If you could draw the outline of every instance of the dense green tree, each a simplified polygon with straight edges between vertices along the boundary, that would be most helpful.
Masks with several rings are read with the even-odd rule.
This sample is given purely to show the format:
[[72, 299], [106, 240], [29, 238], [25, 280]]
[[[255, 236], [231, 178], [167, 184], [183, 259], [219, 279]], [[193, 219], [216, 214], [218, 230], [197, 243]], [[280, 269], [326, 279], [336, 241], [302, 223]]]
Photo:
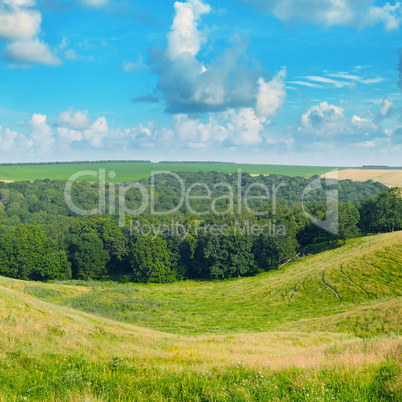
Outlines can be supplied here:
[[70, 265], [67, 260], [65, 253], [58, 251], [56, 243], [51, 239], [47, 237], [40, 227], [33, 225], [19, 225], [10, 233], [5, 232], [0, 235], [0, 273], [14, 278], [32, 280], [40, 280], [44, 281], [56, 279], [71, 279], [71, 274]]
[[145, 235], [139, 237], [132, 247], [130, 258], [133, 270], [135, 280], [139, 282], [148, 283], [146, 282], [163, 283], [172, 282], [175, 278], [175, 274], [172, 270], [169, 254], [165, 240], [159, 237], [155, 238]]
[[215, 279], [222, 279], [234, 277], [239, 277], [245, 275], [249, 275], [255, 272], [254, 254], [252, 252], [253, 242], [251, 236], [235, 233], [232, 229], [231, 233], [216, 235], [212, 233], [202, 233], [196, 239], [196, 246], [193, 261], [192, 268], [189, 272], [190, 277], [196, 278]]
[[365, 199], [359, 209], [361, 220], [360, 218], [359, 226], [365, 234], [371, 233], [390, 232], [397, 230], [402, 230], [402, 191], [397, 188], [391, 188], [376, 196], [371, 199]]
[[70, 245], [70, 249], [73, 277], [83, 279], [100, 279], [107, 276], [107, 270], [106, 265], [110, 258], [108, 251], [104, 250], [102, 241], [99, 238], [95, 231], [87, 233], [83, 233], [79, 236], [76, 236]]
[[0, 275], [11, 276], [10, 270], [13, 265], [14, 253], [13, 247], [14, 241], [12, 234], [6, 231], [8, 229], [5, 227], [0, 227]]
[[339, 204], [338, 212], [338, 230], [337, 237], [342, 240], [345, 245], [347, 240], [358, 236], [359, 232], [357, 225], [360, 217], [358, 209], [354, 206], [350, 204]]
[[[126, 270], [125, 269], [124, 265], [128, 256], [128, 253], [126, 249], [126, 243], [121, 230], [120, 229], [112, 218], [108, 216], [90, 216], [78, 221], [74, 221], [70, 228], [68, 239], [69, 246], [68, 247], [70, 259], [75, 252], [76, 247], [75, 243], [82, 244], [81, 240], [85, 234], [95, 233], [97, 238], [102, 242], [102, 255], [108, 255], [106, 266], [106, 272], [102, 272], [102, 276], [107, 275], [115, 275]], [[79, 271], [74, 268], [74, 273]]]

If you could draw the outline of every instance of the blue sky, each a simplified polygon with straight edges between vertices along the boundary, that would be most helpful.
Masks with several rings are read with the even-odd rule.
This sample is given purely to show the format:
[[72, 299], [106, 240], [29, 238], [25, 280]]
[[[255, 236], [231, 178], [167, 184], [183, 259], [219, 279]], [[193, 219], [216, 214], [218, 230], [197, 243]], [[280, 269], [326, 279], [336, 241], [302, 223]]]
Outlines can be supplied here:
[[185, 0], [176, 2], [163, 0], [146, 2], [110, 0], [0, 0], [0, 162], [118, 159], [176, 160], [216, 160], [255, 163], [357, 166], [365, 164], [402, 165], [402, 3], [370, 0], [238, 0], [227, 1]]

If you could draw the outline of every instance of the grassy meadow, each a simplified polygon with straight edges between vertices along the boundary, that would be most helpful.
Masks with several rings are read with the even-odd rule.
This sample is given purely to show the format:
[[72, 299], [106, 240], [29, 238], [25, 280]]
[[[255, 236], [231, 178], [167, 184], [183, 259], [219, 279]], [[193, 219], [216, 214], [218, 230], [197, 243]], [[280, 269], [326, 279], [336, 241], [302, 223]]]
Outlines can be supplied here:
[[24, 400], [117, 401], [252, 401], [397, 401], [402, 399], [402, 251], [402, 232], [351, 240], [346, 246], [303, 258], [278, 270], [253, 277], [221, 282], [183, 282], [167, 285], [118, 284], [107, 282], [71, 282], [44, 284], [0, 278], [0, 401]]
[[[241, 169], [243, 173], [256, 174], [276, 174], [280, 175], [308, 177], [315, 175], [320, 175], [335, 169], [331, 167], [302, 166], [282, 165], [268, 165], [262, 164], [258, 165], [250, 164], [220, 163], [158, 163], [136, 162], [121, 162], [78, 163], [60, 164], [51, 165], [47, 164], [17, 165], [0, 165], [0, 180], [16, 181], [25, 180], [31, 181], [48, 179], [53, 180], [67, 180], [74, 174], [80, 171], [90, 170], [91, 171], [99, 171], [99, 169], [106, 169], [107, 182], [125, 182], [127, 183], [150, 177], [152, 171], [197, 172], [205, 172], [214, 171], [224, 173], [237, 173], [238, 169]], [[97, 181], [97, 178], [92, 176], [85, 176], [77, 180]], [[108, 178], [108, 173], [113, 171], [117, 175], [113, 178]]]

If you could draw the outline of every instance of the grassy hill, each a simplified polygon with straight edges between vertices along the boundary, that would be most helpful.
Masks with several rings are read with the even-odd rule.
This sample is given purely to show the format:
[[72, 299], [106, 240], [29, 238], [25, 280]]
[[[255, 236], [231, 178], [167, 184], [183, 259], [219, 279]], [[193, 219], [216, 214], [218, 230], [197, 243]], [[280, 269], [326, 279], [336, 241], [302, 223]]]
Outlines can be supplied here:
[[119, 285], [108, 283], [88, 283], [41, 284], [0, 278], [0, 400], [196, 400], [200, 401], [291, 400], [394, 401], [402, 399], [402, 343], [400, 334], [402, 318], [402, 232], [352, 240], [344, 247], [304, 258], [279, 270], [254, 277], [224, 282], [185, 282], [168, 285]]
[[[277, 271], [273, 271], [254, 277], [238, 279], [230, 281], [204, 282], [187, 281], [166, 285], [151, 284], [143, 285], [136, 284], [116, 285], [116, 283], [82, 282], [85, 287], [75, 294], [67, 294], [63, 287], [56, 285], [28, 285], [26, 292], [63, 305], [108, 318], [133, 323], [160, 331], [186, 335], [213, 333], [217, 334], [280, 330], [316, 330], [348, 332], [371, 335], [376, 333], [391, 332], [402, 328], [402, 232], [351, 240], [343, 247], [304, 258]], [[54, 289], [61, 293], [51, 293]], [[368, 317], [363, 319], [367, 311]]]
[[[113, 171], [117, 175], [112, 179], [107, 178], [107, 182], [130, 182], [150, 177], [152, 171], [197, 172], [201, 171], [204, 172], [214, 171], [224, 173], [236, 173], [240, 168], [243, 173], [256, 174], [275, 174], [293, 176], [309, 177], [326, 173], [334, 169], [333, 167], [279, 165], [220, 163], [161, 163], [139, 162], [114, 162], [82, 163], [57, 164], [53, 165], [45, 164], [21, 165], [0, 165], [0, 180], [6, 180], [15, 181], [24, 180], [33, 181], [37, 179], [63, 180], [67, 180], [74, 174], [80, 171], [90, 170], [91, 171], [99, 171], [99, 169], [106, 169], [106, 177], [108, 177], [108, 173]], [[92, 176], [84, 176], [78, 180], [96, 181], [97, 179]]]

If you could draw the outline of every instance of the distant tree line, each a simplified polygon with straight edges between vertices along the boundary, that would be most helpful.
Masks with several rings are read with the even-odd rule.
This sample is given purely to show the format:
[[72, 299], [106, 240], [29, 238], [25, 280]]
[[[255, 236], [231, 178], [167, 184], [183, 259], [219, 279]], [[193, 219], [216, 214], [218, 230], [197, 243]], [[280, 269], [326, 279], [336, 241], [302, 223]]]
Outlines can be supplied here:
[[63, 162], [59, 161], [47, 162], [34, 162], [12, 163], [0, 163], [0, 166], [33, 166], [64, 165], [88, 164], [113, 163], [153, 163], [148, 160], [98, 160], [96, 161], [71, 161]]

